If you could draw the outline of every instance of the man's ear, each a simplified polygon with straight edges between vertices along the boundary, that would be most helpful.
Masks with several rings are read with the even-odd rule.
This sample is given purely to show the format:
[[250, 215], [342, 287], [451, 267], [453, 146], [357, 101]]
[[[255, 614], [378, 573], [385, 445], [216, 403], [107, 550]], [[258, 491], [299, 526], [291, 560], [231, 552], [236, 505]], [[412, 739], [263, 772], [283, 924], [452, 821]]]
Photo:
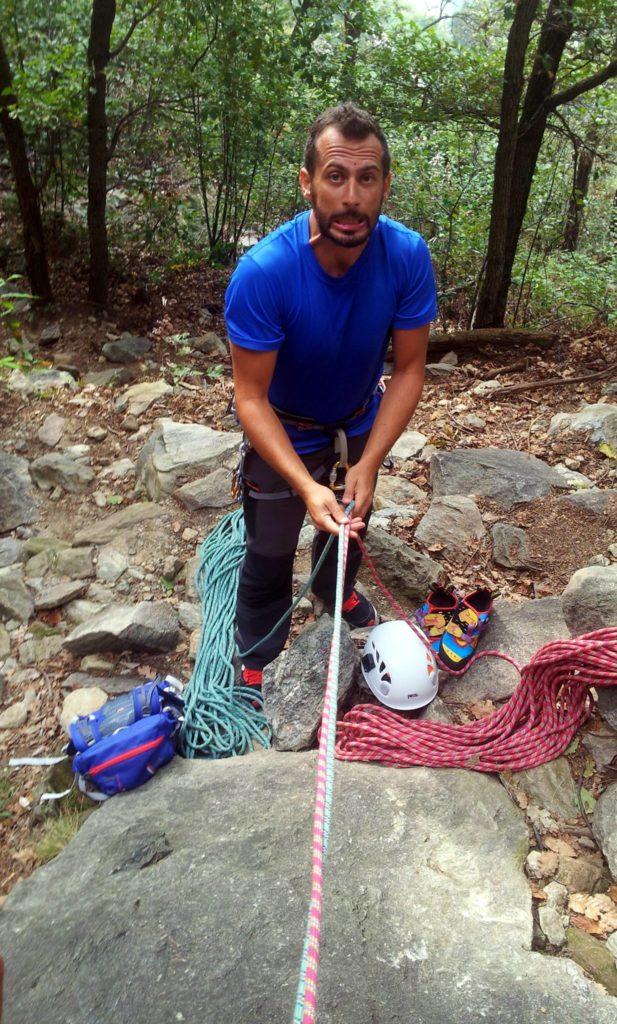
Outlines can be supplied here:
[[307, 201], [311, 201], [311, 178], [307, 170], [304, 166], [300, 171], [299, 180], [301, 190], [304, 197]]

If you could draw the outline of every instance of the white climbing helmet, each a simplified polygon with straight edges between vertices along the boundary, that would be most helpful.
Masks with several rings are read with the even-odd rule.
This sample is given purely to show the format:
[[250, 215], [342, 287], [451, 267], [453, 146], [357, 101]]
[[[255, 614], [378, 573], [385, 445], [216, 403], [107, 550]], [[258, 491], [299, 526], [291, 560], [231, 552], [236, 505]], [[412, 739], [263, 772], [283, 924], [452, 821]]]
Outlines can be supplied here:
[[436, 663], [432, 650], [426, 646], [412, 628], [403, 620], [384, 622], [374, 628], [368, 636], [361, 661], [363, 676], [370, 690], [379, 701], [388, 707], [397, 710], [411, 710], [420, 708], [433, 701], [438, 689], [438, 675]]

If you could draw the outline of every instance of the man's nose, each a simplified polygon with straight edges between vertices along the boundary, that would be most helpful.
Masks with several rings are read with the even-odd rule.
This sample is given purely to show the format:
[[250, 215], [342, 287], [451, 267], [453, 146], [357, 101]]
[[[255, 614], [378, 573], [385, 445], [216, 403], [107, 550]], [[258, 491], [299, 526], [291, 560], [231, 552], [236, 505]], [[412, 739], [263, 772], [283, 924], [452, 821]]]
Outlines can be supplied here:
[[358, 187], [357, 183], [354, 178], [349, 178], [346, 183], [343, 198], [343, 202], [348, 206], [356, 206], [359, 200]]

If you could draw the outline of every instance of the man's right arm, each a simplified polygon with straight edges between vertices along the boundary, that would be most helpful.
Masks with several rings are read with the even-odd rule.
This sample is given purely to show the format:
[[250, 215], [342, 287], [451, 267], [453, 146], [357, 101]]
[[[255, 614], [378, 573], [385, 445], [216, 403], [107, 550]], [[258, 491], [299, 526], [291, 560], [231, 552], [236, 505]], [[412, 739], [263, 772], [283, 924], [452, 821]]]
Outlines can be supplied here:
[[[236, 411], [241, 424], [251, 444], [262, 458], [289, 483], [291, 488], [302, 498], [316, 527], [331, 533], [338, 533], [338, 525], [348, 521], [330, 488], [316, 483], [293, 448], [288, 436], [268, 399], [268, 393], [277, 358], [277, 351], [257, 351], [231, 344]], [[351, 536], [355, 536], [364, 526], [363, 521], [353, 518]]]

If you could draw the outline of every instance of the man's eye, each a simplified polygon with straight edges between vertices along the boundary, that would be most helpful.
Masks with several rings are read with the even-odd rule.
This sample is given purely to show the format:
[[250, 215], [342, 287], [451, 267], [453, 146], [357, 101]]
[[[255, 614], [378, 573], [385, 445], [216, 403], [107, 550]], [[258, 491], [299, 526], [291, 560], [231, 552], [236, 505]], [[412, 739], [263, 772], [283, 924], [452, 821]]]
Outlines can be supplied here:
[[336, 172], [332, 172], [329, 176], [329, 180], [334, 181], [338, 181], [342, 178], [340, 174]]
[[374, 175], [370, 174], [368, 175], [364, 175], [362, 180], [366, 183], [371, 183], [375, 180]]

